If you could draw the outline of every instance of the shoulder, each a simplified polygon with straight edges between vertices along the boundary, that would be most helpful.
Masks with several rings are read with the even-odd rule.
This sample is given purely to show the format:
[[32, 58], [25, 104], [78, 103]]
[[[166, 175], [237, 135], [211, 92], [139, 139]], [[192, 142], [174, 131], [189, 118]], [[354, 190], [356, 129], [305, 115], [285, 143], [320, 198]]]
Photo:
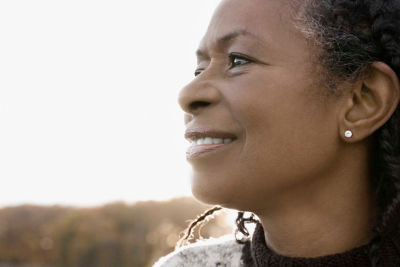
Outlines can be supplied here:
[[153, 267], [184, 267], [188, 266], [193, 267], [214, 267], [218, 266], [243, 267], [241, 260], [243, 245], [236, 242], [233, 237], [226, 236], [215, 239], [210, 239], [198, 241], [196, 243], [183, 247], [160, 259]]

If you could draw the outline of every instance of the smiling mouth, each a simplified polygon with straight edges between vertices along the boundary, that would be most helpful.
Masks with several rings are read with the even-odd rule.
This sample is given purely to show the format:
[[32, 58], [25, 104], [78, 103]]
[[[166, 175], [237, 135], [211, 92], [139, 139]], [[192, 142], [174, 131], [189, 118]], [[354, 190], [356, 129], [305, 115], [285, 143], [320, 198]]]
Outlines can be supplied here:
[[237, 139], [235, 135], [229, 133], [205, 131], [201, 132], [195, 131], [189, 131], [191, 130], [185, 132], [185, 138], [189, 140], [191, 144], [186, 153], [186, 158], [189, 160], [202, 156], [204, 156], [209, 153], [214, 152], [228, 146]]
[[191, 146], [208, 145], [213, 145], [228, 144], [232, 142], [233, 140], [233, 138], [221, 138], [203, 137], [205, 138], [201, 138], [192, 140]]
[[214, 152], [215, 152], [230, 145], [233, 141], [234, 140], [230, 140], [225, 143], [213, 144], [197, 144], [193, 145], [193, 144], [189, 147], [186, 153], [186, 158], [189, 160], [202, 156], [204, 156], [209, 153]]

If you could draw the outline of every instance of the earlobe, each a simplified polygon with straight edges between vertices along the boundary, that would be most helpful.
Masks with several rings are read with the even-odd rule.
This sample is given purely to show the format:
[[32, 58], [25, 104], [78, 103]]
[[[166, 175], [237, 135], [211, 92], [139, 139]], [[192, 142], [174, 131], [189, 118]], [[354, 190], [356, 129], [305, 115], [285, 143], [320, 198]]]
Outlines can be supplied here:
[[395, 72], [386, 64], [382, 62], [375, 62], [371, 64], [368, 74], [363, 77], [358, 81], [352, 84], [351, 91], [343, 97], [346, 98], [340, 114], [340, 125], [339, 129], [342, 140], [351, 143], [360, 141], [368, 137], [388, 121], [396, 109], [398, 105], [400, 97], [399, 79]]

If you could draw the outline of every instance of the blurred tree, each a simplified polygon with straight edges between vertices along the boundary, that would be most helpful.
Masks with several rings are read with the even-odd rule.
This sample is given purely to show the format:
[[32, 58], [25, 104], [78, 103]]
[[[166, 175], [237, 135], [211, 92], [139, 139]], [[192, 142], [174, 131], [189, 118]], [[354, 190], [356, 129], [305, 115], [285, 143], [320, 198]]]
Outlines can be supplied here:
[[[165, 202], [141, 202], [131, 205], [123, 203], [114, 203], [94, 208], [47, 207], [29, 206], [30, 205], [0, 209], [0, 267], [105, 267], [125, 267], [150, 266], [160, 257], [172, 251], [180, 234], [186, 227], [189, 221], [193, 219], [209, 207], [201, 204], [190, 198], [180, 198]], [[222, 215], [216, 218], [215, 222], [207, 224], [202, 231], [204, 237], [221, 235], [232, 232], [231, 226], [226, 224], [226, 217]]]

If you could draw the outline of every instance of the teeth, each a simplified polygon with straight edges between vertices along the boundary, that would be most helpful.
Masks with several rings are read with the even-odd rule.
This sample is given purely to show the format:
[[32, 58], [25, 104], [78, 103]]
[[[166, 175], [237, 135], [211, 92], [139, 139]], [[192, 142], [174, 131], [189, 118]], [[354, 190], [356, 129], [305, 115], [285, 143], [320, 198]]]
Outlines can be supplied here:
[[204, 143], [202, 143], [208, 145], [213, 144], [213, 142], [212, 138], [208, 137], [207, 136], [204, 140]]
[[222, 144], [223, 143], [223, 139], [217, 138], [213, 138], [212, 141], [213, 144]]
[[226, 144], [232, 142], [232, 139], [228, 138], [227, 138], [225, 139], [224, 140], [224, 144]]
[[198, 145], [202, 145], [221, 144], [227, 144], [232, 142], [233, 140], [230, 138], [221, 139], [223, 138], [218, 138], [204, 137], [206, 138], [202, 138], [192, 141], [192, 144], [193, 146]]

